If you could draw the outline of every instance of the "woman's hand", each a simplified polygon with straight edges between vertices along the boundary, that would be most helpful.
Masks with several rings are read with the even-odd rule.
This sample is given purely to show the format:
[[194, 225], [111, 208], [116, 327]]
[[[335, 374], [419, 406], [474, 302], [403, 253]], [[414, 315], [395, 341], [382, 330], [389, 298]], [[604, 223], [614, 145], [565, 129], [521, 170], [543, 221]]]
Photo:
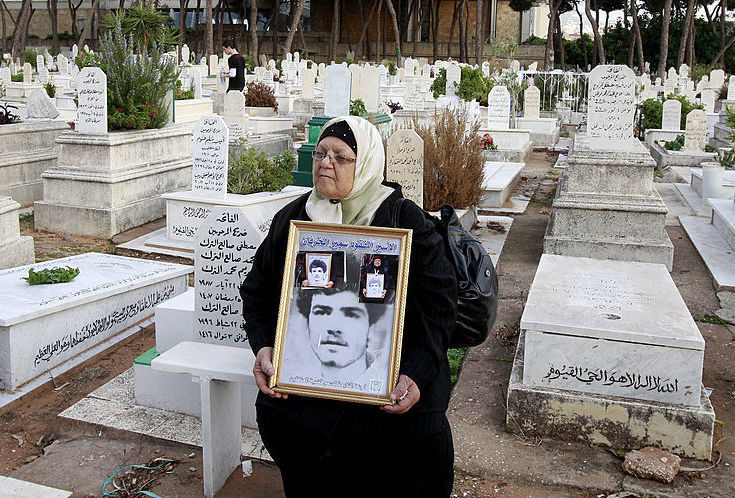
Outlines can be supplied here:
[[420, 391], [418, 386], [411, 378], [404, 374], [400, 374], [398, 383], [393, 391], [390, 395], [390, 399], [398, 401], [393, 405], [387, 405], [380, 408], [384, 411], [395, 414], [402, 414], [407, 412], [420, 400]]
[[276, 392], [268, 387], [268, 378], [273, 375], [275, 370], [272, 364], [273, 347], [263, 347], [257, 353], [253, 369], [253, 373], [255, 378], [256, 384], [260, 390], [262, 392], [272, 398], [279, 399], [287, 399], [288, 395], [286, 394]]

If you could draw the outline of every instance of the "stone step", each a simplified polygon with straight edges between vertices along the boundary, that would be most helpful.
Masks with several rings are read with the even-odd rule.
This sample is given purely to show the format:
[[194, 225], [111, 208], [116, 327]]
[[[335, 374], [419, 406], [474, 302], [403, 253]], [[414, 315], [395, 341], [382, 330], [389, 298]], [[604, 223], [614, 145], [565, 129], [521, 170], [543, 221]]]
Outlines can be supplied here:
[[701, 197], [699, 194], [691, 185], [683, 183], [675, 183], [674, 187], [694, 213], [698, 216], [703, 217], [708, 217], [709, 214], [705, 206], [703, 205]]
[[485, 175], [483, 183], [483, 188], [485, 192], [479, 206], [480, 209], [494, 207], [499, 207], [503, 205], [512, 192], [519, 180], [521, 172], [525, 164], [522, 163], [487, 161], [484, 166], [484, 171]]
[[42, 485], [5, 476], [0, 476], [0, 490], [2, 490], [2, 495], [7, 497], [44, 498], [65, 498], [71, 496], [72, 492]]
[[735, 204], [732, 200], [726, 199], [709, 199], [709, 202], [712, 207], [712, 224], [731, 248], [735, 251]]
[[735, 290], [735, 251], [725, 240], [720, 232], [708, 219], [699, 217], [679, 217], [682, 226], [703, 260], [715, 282], [716, 290]]
[[[717, 196], [723, 199], [732, 199], [735, 194], [735, 171], [726, 170], [723, 175], [723, 179], [721, 187], [721, 195]], [[701, 198], [702, 192], [703, 171], [702, 168], [691, 168], [691, 186]]]

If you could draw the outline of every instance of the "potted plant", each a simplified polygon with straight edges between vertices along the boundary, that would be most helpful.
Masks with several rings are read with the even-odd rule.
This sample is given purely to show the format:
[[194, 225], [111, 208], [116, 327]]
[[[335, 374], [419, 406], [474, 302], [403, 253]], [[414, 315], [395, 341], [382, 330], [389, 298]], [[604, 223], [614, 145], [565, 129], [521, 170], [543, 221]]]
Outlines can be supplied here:
[[388, 83], [391, 87], [392, 86], [396, 84], [397, 67], [395, 62], [391, 61], [388, 64]]
[[245, 102], [246, 110], [250, 116], [268, 117], [277, 115], [278, 105], [274, 91], [265, 84], [260, 82], [249, 82], [246, 86]]

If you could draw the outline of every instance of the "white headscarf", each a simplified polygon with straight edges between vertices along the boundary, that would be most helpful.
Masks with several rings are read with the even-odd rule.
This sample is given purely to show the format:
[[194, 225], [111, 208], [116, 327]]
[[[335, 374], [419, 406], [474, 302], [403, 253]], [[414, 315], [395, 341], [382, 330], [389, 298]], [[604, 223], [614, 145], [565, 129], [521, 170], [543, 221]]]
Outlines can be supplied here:
[[355, 167], [355, 176], [352, 190], [338, 203], [332, 203], [318, 192], [317, 187], [313, 188], [311, 194], [306, 203], [306, 210], [311, 220], [316, 222], [337, 223], [367, 226], [372, 222], [375, 212], [380, 205], [394, 190], [389, 187], [382, 185], [385, 156], [381, 135], [375, 126], [365, 119], [357, 116], [346, 116], [332, 119], [324, 125], [317, 142], [321, 139], [321, 134], [331, 125], [340, 121], [345, 121], [353, 132], [357, 143], [357, 149]]

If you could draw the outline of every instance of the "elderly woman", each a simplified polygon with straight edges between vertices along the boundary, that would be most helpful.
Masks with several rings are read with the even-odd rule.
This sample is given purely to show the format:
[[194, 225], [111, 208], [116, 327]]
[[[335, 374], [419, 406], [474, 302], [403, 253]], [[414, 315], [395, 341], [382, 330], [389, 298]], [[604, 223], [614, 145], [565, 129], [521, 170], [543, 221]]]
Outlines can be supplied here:
[[245, 325], [252, 350], [256, 356], [254, 374], [260, 391], [256, 404], [258, 426], [265, 446], [280, 469], [287, 496], [450, 496], [453, 480], [453, 449], [451, 432], [445, 413], [448, 405], [450, 380], [446, 350], [456, 319], [456, 277], [443, 251], [443, 243], [433, 224], [416, 205], [408, 201], [402, 203], [398, 227], [413, 229], [399, 380], [390, 397], [397, 403], [383, 407], [281, 394], [268, 388], [268, 379], [274, 372], [272, 358], [290, 220], [338, 223], [350, 225], [392, 227], [394, 203], [402, 197], [399, 185], [382, 182], [385, 158], [381, 135], [366, 119], [351, 116], [332, 119], [324, 126], [313, 154], [313, 190], [278, 211], [274, 218], [267, 236], [257, 251], [252, 268], [241, 287]]

